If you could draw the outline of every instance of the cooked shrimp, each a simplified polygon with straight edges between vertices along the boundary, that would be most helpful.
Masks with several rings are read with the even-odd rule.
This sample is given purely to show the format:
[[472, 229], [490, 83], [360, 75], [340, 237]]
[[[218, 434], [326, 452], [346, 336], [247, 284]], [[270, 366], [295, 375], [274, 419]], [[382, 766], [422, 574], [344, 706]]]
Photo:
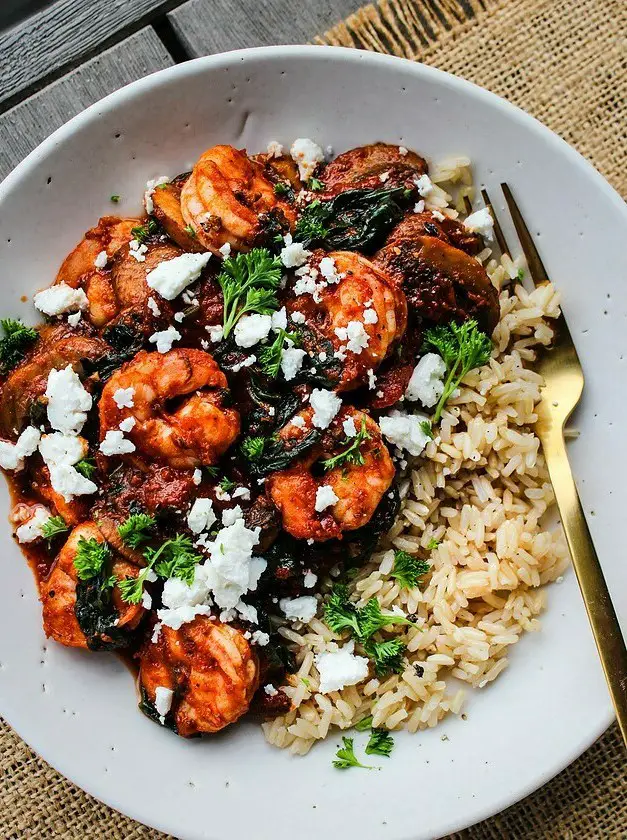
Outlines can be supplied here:
[[184, 737], [217, 731], [234, 722], [246, 712], [259, 683], [259, 665], [256, 655], [240, 630], [204, 616], [198, 616], [191, 622], [184, 624], [177, 631], [163, 625], [155, 643], [147, 642], [139, 653], [139, 680], [145, 696], [154, 704], [157, 687], [163, 687], [175, 692], [171, 715], [176, 732]]
[[205, 249], [196, 236], [191, 234], [182, 214], [181, 205], [181, 192], [191, 173], [186, 173], [176, 177], [171, 181], [158, 187], [152, 194], [153, 208], [152, 216], [159, 222], [170, 238], [180, 246], [185, 252], [204, 251]]
[[[148, 244], [144, 257], [144, 261], [138, 262], [130, 251], [128, 243], [119, 249], [111, 265], [110, 276], [118, 312], [133, 308], [140, 308], [145, 305], [149, 297], [154, 296], [154, 291], [147, 285], [146, 276], [162, 262], [171, 260], [181, 255], [184, 251], [171, 244], [158, 242]], [[165, 314], [168, 310], [168, 302], [159, 298], [159, 307]]]
[[[133, 417], [137, 423], [126, 435], [135, 445], [139, 454], [164, 461], [172, 467], [184, 469], [214, 464], [236, 439], [240, 431], [239, 412], [226, 406], [227, 380], [211, 355], [201, 350], [189, 349], [175, 349], [164, 354], [141, 351], [113, 375], [103, 390], [99, 406], [101, 439], [110, 430], [117, 430], [122, 419]], [[114, 397], [118, 389], [133, 389], [133, 407], [119, 408]]]
[[[375, 371], [404, 333], [407, 317], [406, 299], [401, 289], [396, 288], [385, 274], [364, 257], [356, 253], [342, 251], [315, 258], [309, 263], [317, 273], [332, 266], [340, 282], [330, 282], [313, 294], [308, 293], [300, 294], [287, 301], [287, 308], [289, 312], [299, 311], [305, 315], [304, 346], [309, 351], [323, 349], [322, 345], [330, 342], [337, 358], [342, 361], [341, 372], [333, 387], [340, 392], [353, 389], [368, 381], [368, 371]], [[296, 290], [302, 281], [297, 281]]]
[[95, 228], [90, 229], [79, 244], [66, 258], [60, 267], [55, 283], [63, 282], [74, 288], [82, 287], [89, 301], [88, 318], [97, 326], [102, 326], [117, 314], [118, 306], [115, 293], [107, 267], [97, 268], [95, 262], [99, 254], [104, 251], [110, 261], [120, 248], [132, 238], [132, 228], [141, 224], [141, 220], [136, 218], [102, 217]]
[[[347, 405], [336, 417], [318, 445], [313, 447], [308, 455], [294, 462], [290, 468], [272, 474], [266, 480], [266, 490], [281, 514], [284, 529], [297, 539], [310, 539], [322, 541], [341, 537], [343, 532], [355, 530], [368, 522], [394, 479], [395, 469], [377, 423], [368, 415]], [[300, 413], [305, 425], [287, 424], [278, 435], [285, 440], [303, 437], [311, 431], [312, 410], [308, 408]], [[352, 459], [342, 459], [338, 465], [314, 471], [314, 465], [345, 452], [352, 444], [355, 448]], [[330, 487], [337, 499], [321, 511], [316, 511], [316, 498], [321, 487]], [[352, 420], [359, 438], [354, 441], [347, 434], [344, 424]]]
[[245, 153], [227, 145], [217, 145], [205, 152], [196, 164], [181, 193], [181, 208], [184, 221], [194, 229], [198, 240], [204, 247], [216, 253], [222, 245], [228, 243], [235, 249], [245, 251], [273, 237], [280, 231], [287, 231], [295, 219], [293, 207], [276, 197], [272, 184], [266, 177], [260, 164], [248, 158]]
[[427, 172], [427, 165], [424, 159], [413, 152], [402, 153], [398, 146], [381, 143], [377, 143], [349, 150], [341, 154], [328, 164], [320, 176], [325, 185], [325, 197], [330, 197], [349, 189], [390, 189], [400, 187], [414, 188], [414, 179]]
[[[74, 563], [80, 539], [95, 540], [99, 543], [104, 543], [104, 537], [94, 522], [86, 522], [74, 528], [56, 559], [49, 577], [42, 583], [40, 593], [43, 609], [43, 624], [46, 635], [66, 646], [84, 648], [112, 645], [114, 640], [105, 633], [88, 639], [81, 628], [76, 613], [78, 579]], [[136, 628], [144, 613], [144, 608], [140, 605], [132, 605], [122, 601], [117, 585], [111, 595], [111, 615], [110, 628], [115, 627], [116, 641], [114, 646], [120, 646], [121, 639], [117, 635], [121, 629], [132, 630]], [[119, 581], [129, 577], [136, 577], [139, 571], [138, 567], [118, 558], [114, 558], [109, 574], [114, 575]]]

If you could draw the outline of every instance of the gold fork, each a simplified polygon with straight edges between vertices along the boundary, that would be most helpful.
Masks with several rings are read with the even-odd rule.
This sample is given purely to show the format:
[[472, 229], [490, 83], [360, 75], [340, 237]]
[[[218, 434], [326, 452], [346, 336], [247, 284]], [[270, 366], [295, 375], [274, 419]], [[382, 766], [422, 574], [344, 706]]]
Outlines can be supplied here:
[[[535, 430], [541, 442], [561, 519], [577, 577], [624, 741], [627, 746], [627, 651], [618, 621], [586, 521], [568, 460], [564, 436], [566, 423], [581, 398], [584, 385], [584, 374], [565, 318], [562, 314], [555, 324], [556, 335], [551, 348], [539, 356], [535, 369], [544, 379], [542, 399], [538, 407], [538, 420]], [[507, 184], [503, 183], [501, 187], [525, 256], [532, 281], [537, 286], [548, 283], [549, 278], [531, 235]], [[501, 251], [510, 252], [487, 192], [482, 190], [482, 197], [494, 220], [495, 235]]]

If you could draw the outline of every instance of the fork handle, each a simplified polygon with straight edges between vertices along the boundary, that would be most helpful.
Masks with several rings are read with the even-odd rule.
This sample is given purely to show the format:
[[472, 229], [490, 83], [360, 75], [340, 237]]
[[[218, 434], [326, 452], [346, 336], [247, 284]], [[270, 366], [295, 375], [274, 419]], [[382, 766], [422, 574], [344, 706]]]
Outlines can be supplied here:
[[568, 459], [562, 430], [554, 429], [543, 442], [546, 461], [571, 556], [609, 688], [617, 719], [624, 741], [627, 747], [627, 649], [585, 517]]

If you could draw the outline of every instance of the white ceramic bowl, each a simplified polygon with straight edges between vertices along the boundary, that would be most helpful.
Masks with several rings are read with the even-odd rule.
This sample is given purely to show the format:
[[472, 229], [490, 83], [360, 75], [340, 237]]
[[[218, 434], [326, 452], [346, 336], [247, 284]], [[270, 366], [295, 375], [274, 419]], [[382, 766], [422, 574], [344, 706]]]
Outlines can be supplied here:
[[[467, 153], [475, 163], [476, 179], [501, 201], [498, 183], [508, 180], [534, 230], [551, 276], [564, 292], [564, 307], [586, 369], [587, 388], [576, 422], [582, 436], [569, 449], [595, 541], [613, 591], [618, 614], [627, 622], [623, 545], [625, 448], [627, 343], [627, 210], [619, 197], [575, 151], [523, 112], [473, 85], [428, 67], [370, 53], [318, 47], [280, 47], [242, 51], [200, 59], [159, 72], [106, 98], [54, 133], [0, 186], [0, 253], [3, 287], [2, 314], [33, 318], [33, 308], [19, 299], [50, 283], [62, 258], [100, 215], [112, 213], [111, 193], [124, 196], [117, 210], [135, 212], [147, 178], [185, 171], [205, 148], [221, 141], [260, 152], [272, 138], [289, 144], [296, 136], [312, 137], [337, 151], [378, 140], [407, 145], [434, 159], [453, 153]], [[405, 840], [437, 837], [489, 816], [540, 785], [580, 754], [611, 723], [611, 708], [573, 573], [551, 588], [542, 632], [525, 638], [511, 653], [511, 667], [493, 684], [469, 700], [467, 721], [452, 718], [433, 731], [397, 737], [398, 747], [381, 772], [337, 771], [330, 767], [338, 736], [315, 748], [307, 758], [296, 758], [266, 745], [259, 726], [245, 721], [216, 737], [188, 742], [159, 729], [138, 712], [131, 676], [115, 656], [79, 653], [45, 641], [34, 581], [6, 526], [1, 526], [2, 582], [0, 589], [0, 704], [7, 721], [51, 764], [91, 794], [132, 817], [183, 838], [254, 838], [258, 840], [318, 840], [319, 836]], [[3, 485], [1, 509], [9, 502]]]

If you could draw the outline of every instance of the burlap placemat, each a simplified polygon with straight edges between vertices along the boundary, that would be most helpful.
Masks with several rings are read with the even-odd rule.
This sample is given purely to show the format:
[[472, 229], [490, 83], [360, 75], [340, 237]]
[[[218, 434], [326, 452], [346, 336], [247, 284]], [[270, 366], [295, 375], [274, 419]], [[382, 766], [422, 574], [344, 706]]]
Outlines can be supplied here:
[[[377, 7], [367, 6], [320, 38], [319, 42], [375, 50], [420, 60], [476, 82], [520, 105], [558, 133], [593, 162], [623, 196], [627, 196], [627, 0], [391, 0], [382, 0]], [[596, 840], [627, 837], [627, 766], [618, 730], [614, 725], [588, 752], [544, 788], [494, 818], [452, 836], [448, 840]], [[73, 840], [162, 840], [166, 837], [110, 810], [64, 779], [35, 754], [4, 724], [0, 722], [0, 837], [14, 840], [35, 838]]]

